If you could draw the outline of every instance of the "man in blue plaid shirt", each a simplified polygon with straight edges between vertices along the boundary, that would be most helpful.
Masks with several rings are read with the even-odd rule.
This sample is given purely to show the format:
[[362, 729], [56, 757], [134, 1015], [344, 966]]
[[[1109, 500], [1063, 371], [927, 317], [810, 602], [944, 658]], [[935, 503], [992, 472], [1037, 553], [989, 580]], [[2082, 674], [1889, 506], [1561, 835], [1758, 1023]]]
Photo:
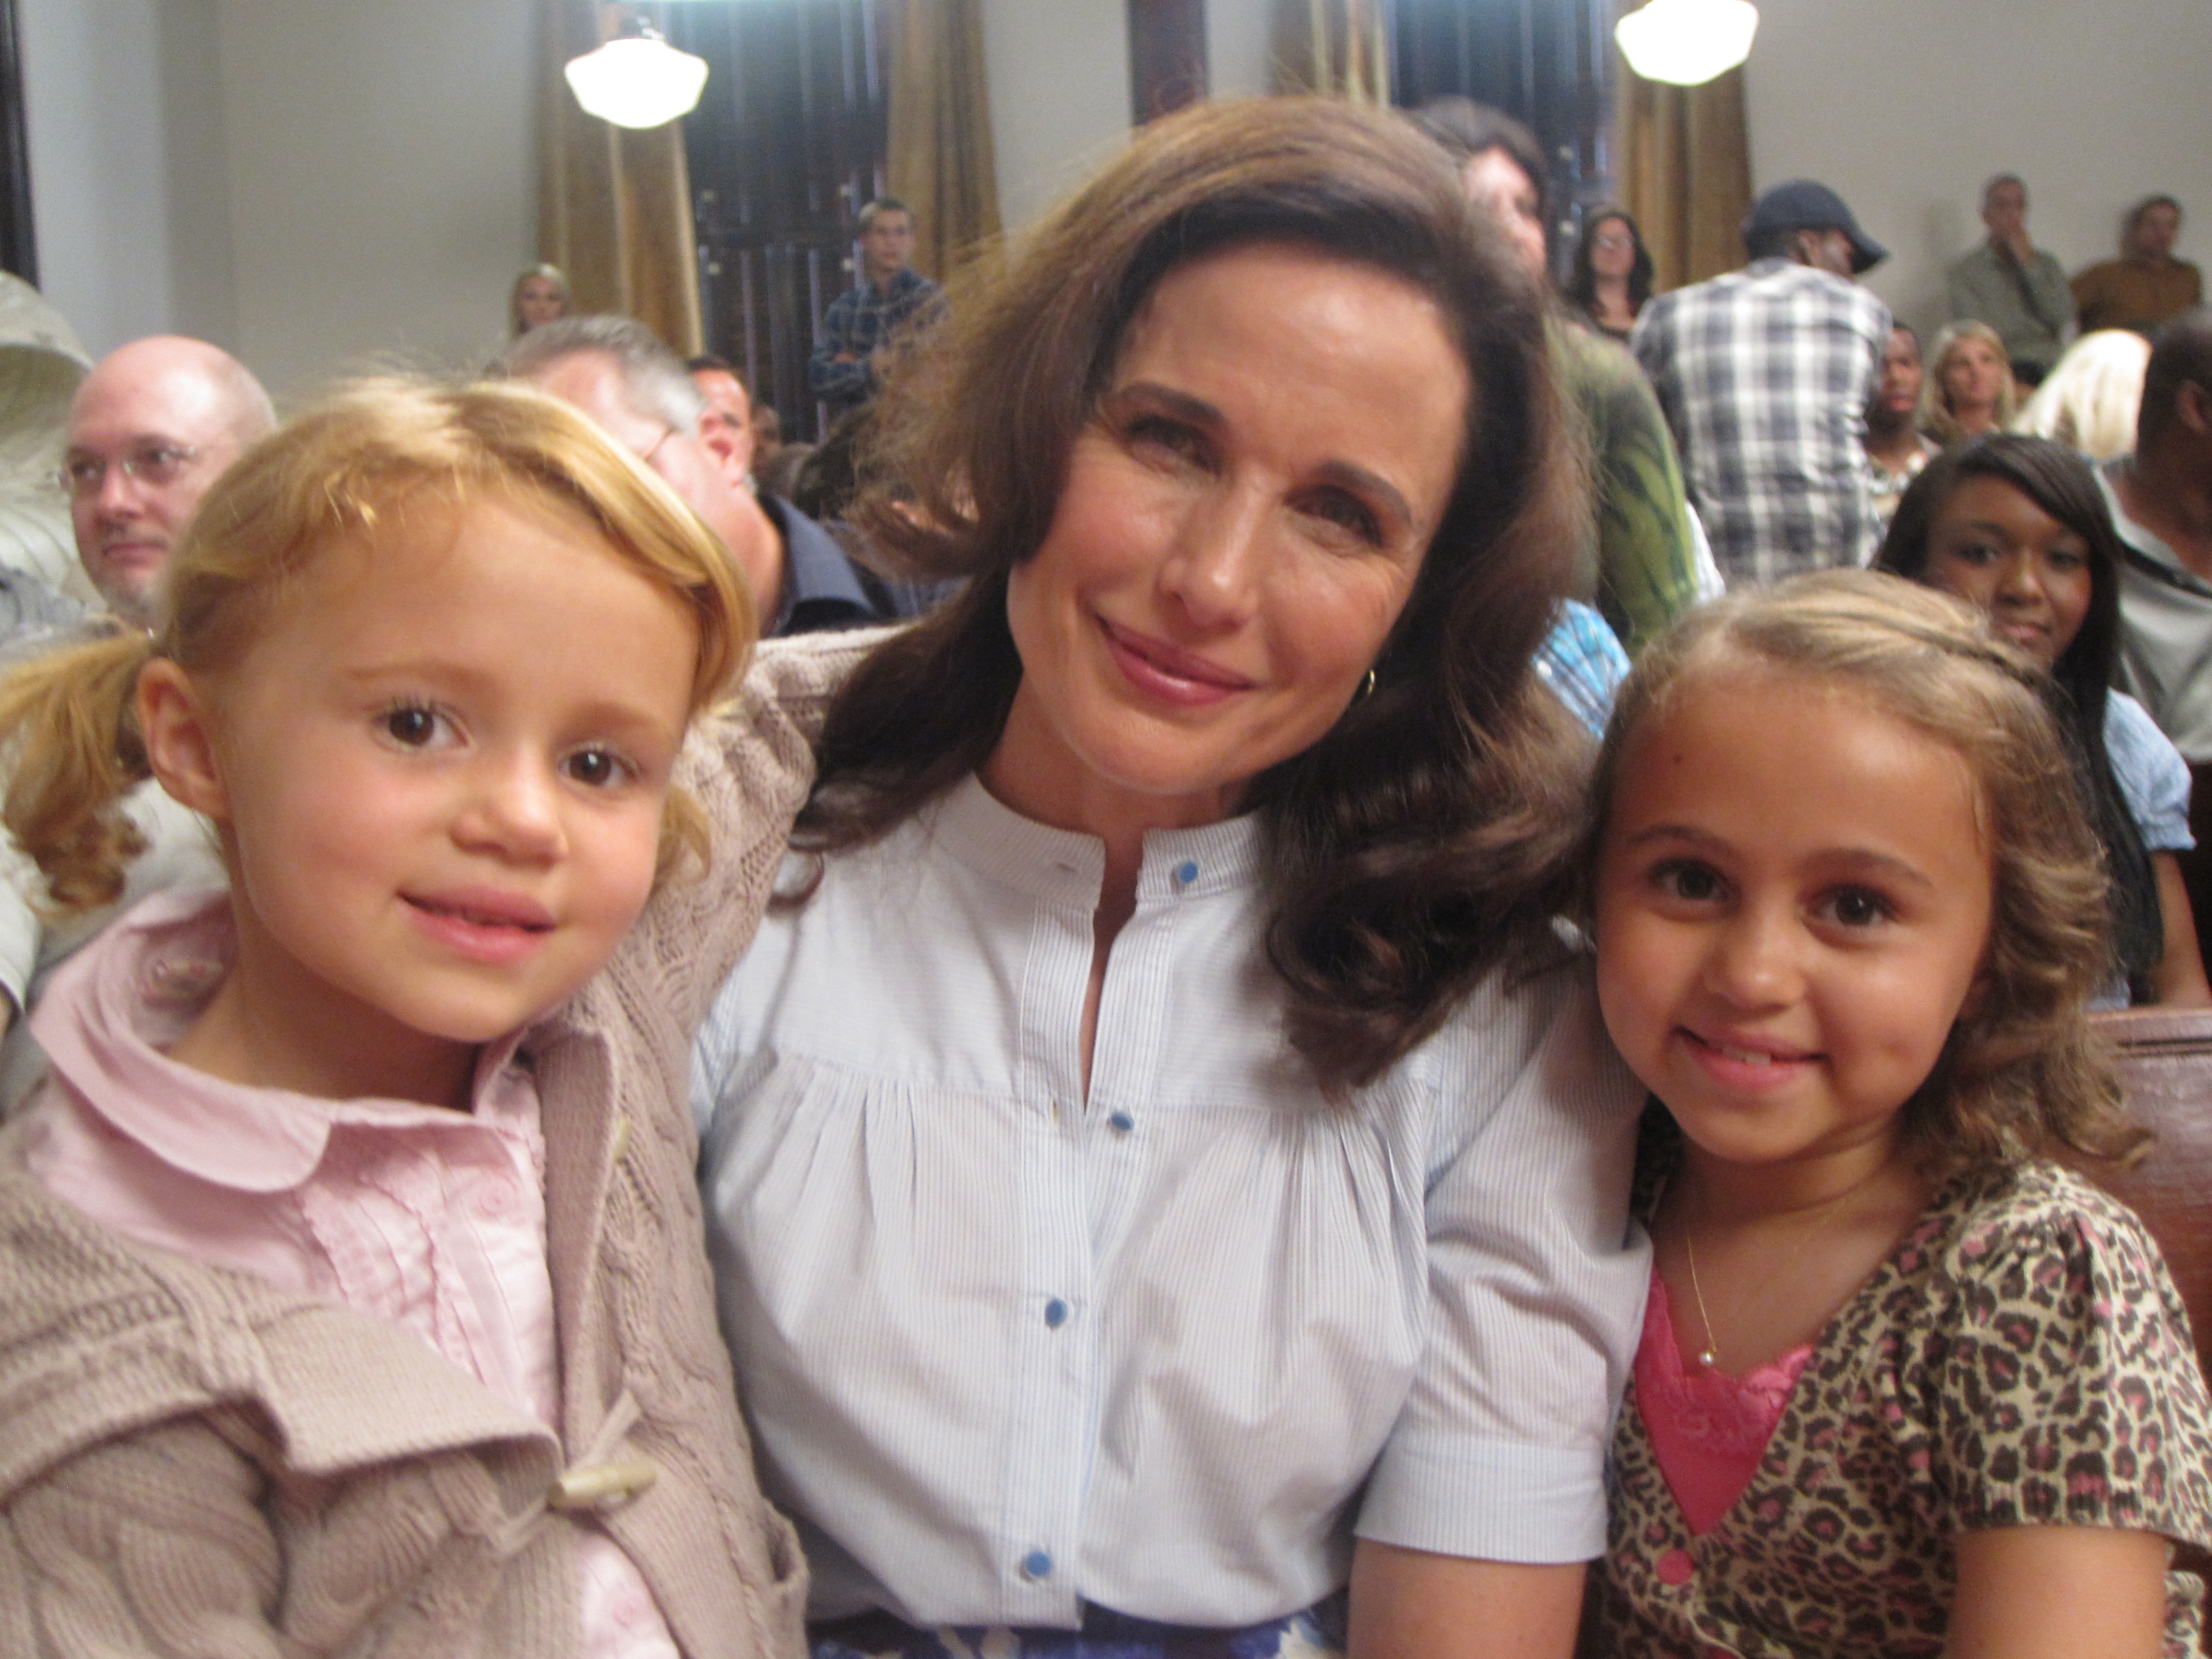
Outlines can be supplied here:
[[1710, 281], [1653, 297], [1638, 316], [1630, 347], [1650, 379], [1681, 457], [1692, 498], [1729, 586], [1769, 583], [1802, 570], [1869, 563], [1881, 536], [1863, 446], [1865, 410], [1879, 381], [1892, 320], [1885, 305], [1851, 279], [1887, 257], [1887, 250], [1863, 234], [1839, 196], [1813, 180], [1794, 180], [1770, 190], [1754, 204], [1742, 227], [1752, 264]]
[[871, 400], [879, 391], [896, 335], [912, 323], [931, 321], [943, 306], [940, 285], [910, 269], [915, 233], [911, 212], [901, 200], [886, 197], [870, 203], [859, 216], [861, 267], [860, 284], [834, 301], [824, 318], [821, 341], [808, 362], [810, 388], [827, 405], [832, 422]]

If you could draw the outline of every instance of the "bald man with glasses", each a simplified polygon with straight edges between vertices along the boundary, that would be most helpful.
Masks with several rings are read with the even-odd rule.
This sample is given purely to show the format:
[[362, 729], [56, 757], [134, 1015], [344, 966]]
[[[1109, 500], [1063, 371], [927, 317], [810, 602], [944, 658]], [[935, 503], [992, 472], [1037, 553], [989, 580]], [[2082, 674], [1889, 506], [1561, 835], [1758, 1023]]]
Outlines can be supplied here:
[[152, 628], [155, 592], [170, 554], [202, 496], [246, 446], [273, 431], [276, 422], [269, 396], [245, 367], [212, 343], [181, 337], [155, 336], [130, 343], [103, 358], [80, 385], [70, 412], [61, 478], [69, 495], [77, 550], [87, 573], [115, 615], [138, 627]]
[[[270, 398], [253, 375], [228, 353], [205, 341], [158, 335], [131, 342], [102, 359], [79, 386], [69, 412], [59, 483], [67, 491], [79, 558], [114, 617], [132, 628], [155, 629], [161, 576], [201, 498], [239, 454], [276, 425]], [[58, 916], [52, 912], [36, 868], [10, 842], [0, 848], [0, 1024], [13, 1025], [0, 1052], [0, 1109], [13, 1108], [44, 1074], [44, 1056], [16, 1015], [34, 1007], [46, 982], [64, 960], [121, 911], [151, 893], [177, 887], [220, 885], [227, 879], [207, 825], [149, 779], [125, 796], [125, 810], [145, 846], [128, 867], [124, 890], [110, 904]]]

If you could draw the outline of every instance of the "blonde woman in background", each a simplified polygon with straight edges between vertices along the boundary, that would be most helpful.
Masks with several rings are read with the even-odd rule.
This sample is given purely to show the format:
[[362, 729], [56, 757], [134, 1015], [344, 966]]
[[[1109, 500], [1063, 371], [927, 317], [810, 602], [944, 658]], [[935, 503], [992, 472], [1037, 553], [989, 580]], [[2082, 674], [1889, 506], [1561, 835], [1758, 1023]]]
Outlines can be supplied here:
[[2084, 335], [2071, 344], [2008, 428], [2019, 434], [2050, 438], [2074, 447], [2098, 464], [2132, 452], [2150, 346], [2146, 337], [2130, 330], [2106, 329]]
[[573, 301], [569, 282], [559, 267], [543, 262], [526, 269], [516, 280], [510, 295], [511, 334], [518, 337], [547, 323], [562, 319], [571, 313]]
[[1937, 336], [1923, 387], [1919, 421], [1920, 428], [1945, 447], [2007, 426], [2015, 412], [2015, 392], [2008, 360], [2001, 337], [1986, 323], [1965, 319], [1947, 325]]

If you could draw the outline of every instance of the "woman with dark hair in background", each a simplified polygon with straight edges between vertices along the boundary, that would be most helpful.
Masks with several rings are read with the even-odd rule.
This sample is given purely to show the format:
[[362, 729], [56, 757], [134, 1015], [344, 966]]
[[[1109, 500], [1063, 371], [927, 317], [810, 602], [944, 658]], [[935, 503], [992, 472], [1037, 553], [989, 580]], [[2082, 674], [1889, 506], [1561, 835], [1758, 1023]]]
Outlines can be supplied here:
[[2076, 451], [2044, 438], [2001, 434], [1954, 448], [1929, 463], [1901, 498], [1876, 566], [1969, 600], [1990, 613], [1993, 631], [2047, 671], [2057, 685], [2086, 799], [2105, 847], [2112, 886], [2114, 943], [2127, 994], [2115, 1000], [2192, 1005], [2212, 1003], [2177, 854], [2195, 845], [2189, 829], [2190, 773], [2181, 757], [2134, 699], [2109, 687], [2118, 647], [2119, 543], [2093, 471]]
[[962, 598], [873, 651], [830, 708], [787, 904], [726, 989], [696, 1054], [710, 1246], [764, 1478], [807, 1540], [817, 1655], [940, 1655], [951, 1644], [1003, 1654], [1185, 1652], [1194, 1627], [1238, 1655], [1338, 1650], [1377, 1656], [1570, 1650], [1583, 1562], [1603, 1546], [1602, 1451], [1648, 1270], [1624, 1212], [1636, 1094], [1598, 1032], [1585, 979], [1553, 930], [1576, 825], [1580, 747], [1528, 666], [1553, 617], [1583, 507], [1549, 370], [1540, 299], [1432, 146], [1390, 114], [1319, 100], [1261, 100], [1160, 119], [1023, 243], [1002, 280], [956, 306], [944, 344], [891, 386], [884, 428], [920, 500], [869, 526], [923, 568], [970, 579]]
[[1565, 295], [1599, 332], [1626, 343], [1638, 313], [1652, 294], [1653, 262], [1632, 217], [1623, 209], [1610, 206], [1594, 209], [1586, 216]]

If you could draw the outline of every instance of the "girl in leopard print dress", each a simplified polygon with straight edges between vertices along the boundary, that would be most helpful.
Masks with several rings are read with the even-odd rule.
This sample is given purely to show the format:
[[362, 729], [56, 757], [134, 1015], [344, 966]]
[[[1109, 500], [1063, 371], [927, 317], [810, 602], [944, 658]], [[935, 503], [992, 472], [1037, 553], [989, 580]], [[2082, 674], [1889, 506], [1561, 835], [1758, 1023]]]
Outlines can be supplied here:
[[2084, 1005], [2109, 972], [2103, 873], [2039, 675], [1959, 605], [1891, 578], [1852, 571], [1811, 577], [1713, 605], [1647, 653], [1624, 691], [1600, 765], [1592, 881], [1601, 1003], [1616, 1044], [1656, 1097], [1644, 1171], [1656, 1261], [1644, 1336], [1613, 1443], [1609, 1553], [1594, 1573], [1584, 1650], [1601, 1655], [2179, 1655], [2195, 1650], [2203, 1586], [2167, 1569], [2169, 1540], [2212, 1540], [2212, 1417], [2184, 1311], [2155, 1246], [2134, 1216], [2047, 1155], [2122, 1156], [2138, 1139], [2092, 1046]]

